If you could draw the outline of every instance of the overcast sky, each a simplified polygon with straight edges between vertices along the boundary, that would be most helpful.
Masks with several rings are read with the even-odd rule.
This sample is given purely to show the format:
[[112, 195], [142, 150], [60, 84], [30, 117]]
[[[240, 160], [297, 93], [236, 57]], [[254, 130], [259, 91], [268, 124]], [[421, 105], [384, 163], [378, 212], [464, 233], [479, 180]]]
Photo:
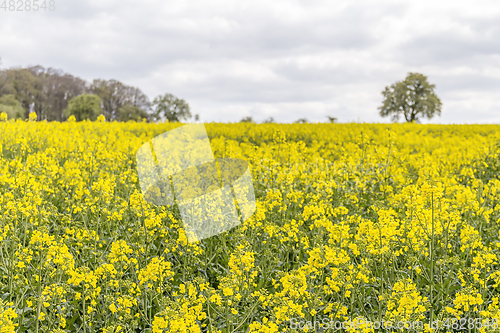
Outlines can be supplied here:
[[251, 116], [258, 121], [271, 117], [280, 122], [291, 122], [300, 118], [323, 122], [331, 115], [340, 121], [389, 122], [388, 118], [380, 118], [377, 108], [382, 102], [381, 92], [385, 86], [404, 79], [409, 72], [417, 72], [427, 75], [443, 105], [442, 116], [431, 119], [431, 123], [491, 123], [500, 121], [500, 1], [367, 1], [217, 0], [204, 1], [140, 0], [55, 0], [55, 11], [20, 12], [0, 9], [0, 68], [35, 65], [57, 68], [91, 82], [94, 78], [115, 79], [140, 88], [150, 99], [167, 92], [187, 101], [193, 113], [198, 113], [202, 121], [239, 121], [242, 117]]

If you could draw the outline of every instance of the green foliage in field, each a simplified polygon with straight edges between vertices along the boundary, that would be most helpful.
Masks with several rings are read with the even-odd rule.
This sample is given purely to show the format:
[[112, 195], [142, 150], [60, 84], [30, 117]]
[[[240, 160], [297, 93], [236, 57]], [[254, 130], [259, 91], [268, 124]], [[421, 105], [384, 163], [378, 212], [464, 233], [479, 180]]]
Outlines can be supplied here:
[[24, 111], [20, 105], [20, 101], [16, 100], [14, 95], [12, 94], [8, 94], [0, 97], [0, 113], [4, 112], [8, 115], [8, 119], [24, 119]]
[[95, 121], [102, 112], [101, 105], [101, 99], [96, 95], [91, 95], [83, 94], [76, 97], [69, 101], [68, 108], [64, 110], [64, 114], [68, 119], [71, 115], [75, 117], [76, 121], [88, 120]]

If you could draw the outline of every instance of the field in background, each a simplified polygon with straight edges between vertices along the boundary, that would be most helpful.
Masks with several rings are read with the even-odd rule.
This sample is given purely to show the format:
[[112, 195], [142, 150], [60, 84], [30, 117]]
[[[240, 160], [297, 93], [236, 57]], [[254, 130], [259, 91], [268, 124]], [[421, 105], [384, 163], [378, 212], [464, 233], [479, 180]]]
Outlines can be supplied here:
[[[229, 232], [188, 245], [178, 210], [145, 204], [138, 185], [135, 157], [136, 150], [150, 139], [181, 124], [82, 122], [49, 123], [0, 121], [0, 324], [3, 332], [268, 332], [317, 331], [319, 323], [350, 323], [362, 320], [393, 322], [439, 321], [441, 332], [466, 330], [492, 332], [500, 325], [500, 249], [499, 245], [500, 185], [500, 126], [488, 125], [340, 124], [205, 124], [215, 157], [237, 157], [250, 162], [258, 207], [252, 218]], [[353, 325], [348, 332], [371, 332], [366, 326]]]

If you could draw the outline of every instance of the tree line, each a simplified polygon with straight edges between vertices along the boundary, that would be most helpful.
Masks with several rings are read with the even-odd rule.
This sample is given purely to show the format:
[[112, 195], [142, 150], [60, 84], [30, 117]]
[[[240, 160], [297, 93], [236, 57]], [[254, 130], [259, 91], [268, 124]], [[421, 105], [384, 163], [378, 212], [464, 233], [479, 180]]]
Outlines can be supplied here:
[[[24, 68], [20, 67], [0, 70], [0, 113], [6, 112], [9, 119], [26, 119], [32, 111], [37, 114], [37, 120], [58, 121], [65, 121], [72, 115], [77, 120], [89, 119], [94, 120], [101, 114], [105, 116], [106, 120], [127, 121], [132, 120], [161, 121], [165, 120], [174, 121], [188, 120], [193, 117], [187, 102], [168, 93], [157, 96], [152, 102], [139, 88], [126, 85], [119, 81], [96, 79], [89, 83], [84, 80], [54, 68], [45, 68], [41, 66], [32, 66]], [[199, 115], [195, 115], [195, 120], [199, 119]]]
[[[169, 93], [157, 96], [152, 102], [139, 88], [126, 85], [116, 80], [95, 79], [90, 83], [57, 69], [32, 66], [25, 68], [13, 68], [0, 70], [0, 113], [5, 112], [9, 119], [27, 119], [32, 112], [36, 113], [38, 120], [57, 121], [65, 121], [73, 115], [77, 121], [88, 119], [95, 120], [101, 113], [107, 120], [114, 121], [145, 120], [150, 122], [167, 120], [173, 122], [193, 119], [188, 102]], [[382, 105], [378, 108], [382, 117], [392, 117], [392, 121], [398, 121], [402, 115], [407, 122], [420, 122], [421, 118], [430, 118], [441, 113], [442, 103], [434, 92], [435, 86], [427, 81], [427, 77], [419, 73], [409, 73], [405, 79], [386, 87], [382, 94], [384, 98]], [[251, 116], [242, 118], [240, 122], [256, 123]], [[326, 116], [331, 124], [337, 122], [337, 117]], [[300, 118], [293, 123], [308, 123], [307, 118]], [[262, 123], [274, 123], [274, 119], [270, 117]], [[199, 120], [199, 116], [195, 115], [193, 120]]]

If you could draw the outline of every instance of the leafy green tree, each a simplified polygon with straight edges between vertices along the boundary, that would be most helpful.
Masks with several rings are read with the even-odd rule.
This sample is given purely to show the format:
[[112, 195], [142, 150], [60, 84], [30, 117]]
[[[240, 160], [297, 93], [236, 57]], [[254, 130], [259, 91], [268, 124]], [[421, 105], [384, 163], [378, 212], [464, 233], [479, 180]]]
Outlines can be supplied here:
[[275, 122], [273, 117], [269, 117], [269, 118], [263, 121], [263, 123], [273, 123]]
[[305, 118], [301, 118], [297, 120], [293, 123], [296, 123], [301, 124], [308, 123], [308, 120]]
[[24, 113], [24, 109], [21, 106], [21, 102], [16, 99], [14, 94], [7, 94], [0, 97], [0, 113], [5, 112], [7, 113], [8, 119], [25, 119]]
[[440, 115], [442, 104], [440, 100], [434, 92], [435, 85], [428, 82], [426, 76], [418, 73], [409, 73], [404, 81], [399, 81], [385, 88], [382, 94], [384, 97], [383, 105], [378, 108], [382, 117], [391, 116], [393, 121], [398, 121], [402, 114], [407, 122], [418, 122], [420, 117], [426, 117], [429, 119], [436, 115]]
[[179, 122], [183, 120], [189, 120], [192, 116], [189, 106], [183, 99], [180, 99], [171, 94], [166, 93], [168, 94], [160, 95], [154, 99], [153, 104], [153, 119], [157, 121], [166, 119], [170, 122]]
[[[148, 98], [140, 89], [130, 86], [128, 86], [116, 80], [105, 80], [95, 79], [86, 92], [100, 96], [102, 103], [103, 113], [108, 120], [118, 120], [125, 121], [130, 120], [123, 117], [133, 109], [127, 107], [127, 113], [119, 110], [127, 105], [130, 105], [136, 107], [147, 113], [151, 108], [151, 104]], [[149, 114], [146, 118], [150, 118]]]
[[63, 110], [67, 108], [69, 100], [84, 93], [86, 88], [86, 82], [79, 78], [63, 72], [64, 71], [52, 68], [45, 68], [41, 66], [33, 66], [26, 69], [40, 81], [41, 93], [36, 100], [33, 109], [37, 114], [38, 120], [60, 121], [64, 120]]
[[148, 119], [150, 115], [144, 110], [137, 106], [131, 105], [132, 104], [127, 104], [119, 108], [116, 116], [116, 120], [125, 122], [126, 121], [132, 120], [136, 121], [140, 121], [144, 118]]
[[24, 116], [27, 117], [32, 112], [36, 112], [38, 120], [55, 120], [60, 121], [64, 119], [63, 111], [67, 106], [70, 99], [79, 95], [86, 91], [86, 83], [84, 80], [74, 77], [59, 70], [51, 68], [46, 69], [41, 66], [33, 66], [25, 68], [13, 68], [0, 71], [0, 96], [9, 94], [13, 94], [20, 103], [24, 110]]
[[255, 122], [251, 116], [248, 116], [243, 118], [239, 121], [242, 122], [251, 123], [255, 123]]
[[336, 117], [327, 116], [328, 119], [330, 123], [336, 123], [337, 119]]
[[40, 79], [35, 76], [27, 69], [17, 68], [4, 70], [4, 81], [1, 88], [0, 95], [9, 94], [14, 94], [16, 100], [20, 101], [21, 106], [24, 110], [24, 117], [27, 118], [30, 112], [36, 110], [38, 105], [40, 104], [43, 98], [42, 87], [42, 83]]
[[75, 117], [76, 121], [81, 121], [86, 119], [90, 120], [95, 121], [100, 114], [102, 114], [101, 104], [101, 100], [99, 96], [90, 94], [83, 93], [82, 95], [75, 97], [69, 101], [67, 109], [64, 110], [64, 115], [68, 118], [72, 115]]

